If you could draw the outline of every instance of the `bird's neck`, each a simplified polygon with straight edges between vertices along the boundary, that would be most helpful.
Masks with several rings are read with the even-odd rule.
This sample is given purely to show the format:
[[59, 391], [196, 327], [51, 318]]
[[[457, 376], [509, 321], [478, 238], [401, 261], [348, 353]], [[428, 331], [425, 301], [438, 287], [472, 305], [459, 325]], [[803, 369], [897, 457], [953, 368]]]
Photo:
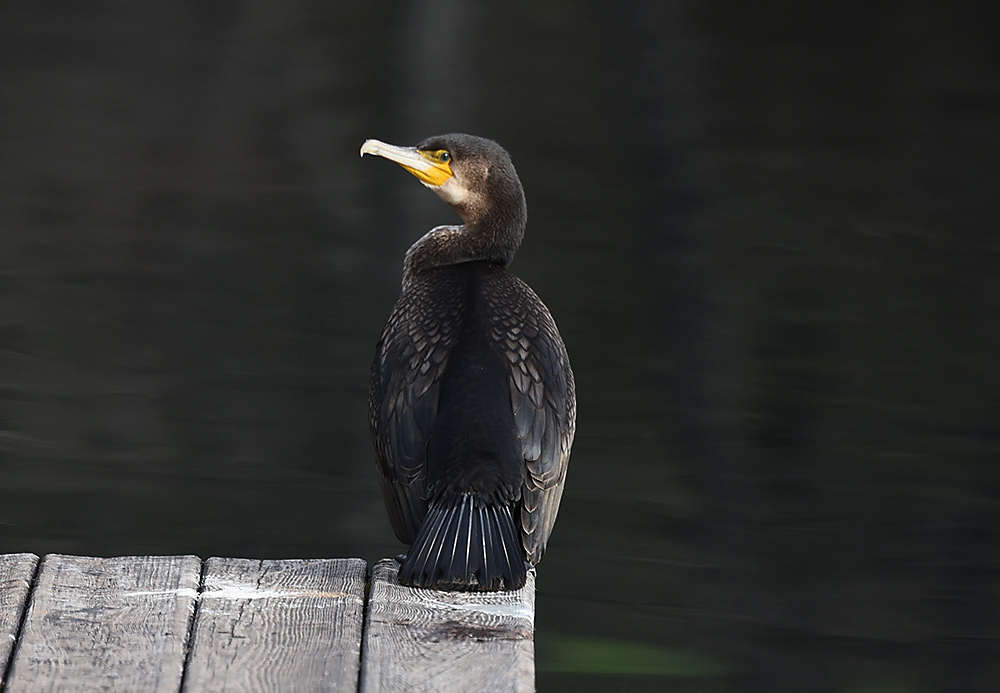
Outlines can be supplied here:
[[496, 207], [503, 213], [488, 213], [471, 218], [459, 211], [467, 222], [463, 225], [437, 227], [426, 234], [410, 247], [404, 260], [403, 285], [422, 272], [445, 266], [475, 261], [488, 261], [505, 267], [509, 264], [523, 236], [526, 223], [526, 211], [523, 194], [511, 204]]

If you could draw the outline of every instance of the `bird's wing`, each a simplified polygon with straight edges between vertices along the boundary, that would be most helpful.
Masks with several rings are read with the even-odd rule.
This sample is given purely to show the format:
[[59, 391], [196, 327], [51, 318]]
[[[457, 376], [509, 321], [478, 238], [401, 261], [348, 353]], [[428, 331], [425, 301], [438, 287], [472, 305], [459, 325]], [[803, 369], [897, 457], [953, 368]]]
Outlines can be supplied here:
[[540, 560], [555, 520], [562, 494], [575, 429], [576, 409], [574, 380], [565, 347], [549, 311], [528, 286], [509, 274], [512, 286], [496, 293], [507, 300], [494, 306], [494, 337], [502, 346], [510, 364], [510, 394], [516, 427], [526, 467], [521, 514], [522, 539], [528, 560], [534, 565]]
[[426, 514], [425, 474], [427, 442], [431, 434], [438, 408], [439, 386], [449, 352], [455, 341], [455, 321], [448, 318], [459, 311], [458, 297], [452, 292], [434, 292], [418, 283], [403, 293], [390, 316], [376, 351], [369, 394], [369, 415], [382, 491], [394, 531], [403, 543], [412, 543]]

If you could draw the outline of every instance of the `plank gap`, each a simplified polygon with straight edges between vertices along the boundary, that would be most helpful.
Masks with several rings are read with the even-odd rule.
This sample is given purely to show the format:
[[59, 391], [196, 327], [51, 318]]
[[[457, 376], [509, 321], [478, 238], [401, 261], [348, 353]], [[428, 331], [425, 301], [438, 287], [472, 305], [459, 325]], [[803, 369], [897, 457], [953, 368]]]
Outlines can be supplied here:
[[185, 690], [185, 686], [188, 675], [193, 648], [194, 631], [203, 600], [201, 597], [204, 591], [206, 568], [206, 561], [201, 560], [201, 567], [194, 610], [189, 621], [185, 638], [184, 649], [185, 653], [179, 687], [179, 691]]
[[[41, 563], [40, 557], [31, 553], [0, 556], [0, 560], [13, 564], [9, 571], [0, 568], [0, 586], [9, 582], [16, 583], [25, 577], [17, 575], [17, 561], [26, 561], [32, 564], [23, 598], [20, 601], [17, 619], [17, 626], [13, 633], [13, 639], [8, 645], [4, 643], [0, 644], [0, 653], [9, 646], [9, 650], [3, 662], [3, 666], [0, 670], [0, 693], [6, 691], [8, 678], [12, 666], [21, 644], [27, 618], [28, 606], [36, 587]], [[0, 633], [0, 637], [5, 637], [4, 633]], [[0, 600], [5, 595], [0, 594]]]
[[360, 634], [359, 663], [358, 679], [356, 689], [359, 693], [363, 690], [364, 664], [368, 656], [367, 632], [369, 627], [369, 621], [368, 617], [374, 577], [375, 564], [366, 567], [366, 576], [364, 588], [364, 592], [363, 615]]

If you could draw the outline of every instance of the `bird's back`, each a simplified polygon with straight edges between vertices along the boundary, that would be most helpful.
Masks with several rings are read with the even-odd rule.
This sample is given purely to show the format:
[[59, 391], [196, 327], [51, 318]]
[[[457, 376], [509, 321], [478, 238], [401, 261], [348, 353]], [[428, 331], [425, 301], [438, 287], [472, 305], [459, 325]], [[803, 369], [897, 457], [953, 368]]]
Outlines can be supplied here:
[[410, 279], [391, 315], [376, 352], [370, 396], [370, 413], [382, 487], [394, 530], [402, 541], [417, 544], [422, 524], [432, 522], [436, 506], [454, 514], [454, 503], [469, 502], [469, 508], [490, 507], [509, 513], [510, 535], [495, 540], [517, 546], [517, 554], [509, 560], [538, 562], [558, 507], [576, 417], [572, 377], [562, 342], [548, 312], [529, 287], [495, 263], [476, 261], [432, 269]]
[[427, 491], [430, 498], [446, 493], [471, 493], [484, 501], [501, 501], [509, 503], [518, 499], [524, 476], [524, 466], [509, 396], [510, 366], [495, 335], [495, 306], [486, 299], [495, 293], [498, 280], [506, 271], [490, 263], [472, 262], [435, 270], [439, 275], [450, 275], [445, 281], [449, 290], [462, 293], [456, 304], [462, 306], [457, 316], [449, 316], [454, 337], [440, 380], [439, 402], [427, 453]]

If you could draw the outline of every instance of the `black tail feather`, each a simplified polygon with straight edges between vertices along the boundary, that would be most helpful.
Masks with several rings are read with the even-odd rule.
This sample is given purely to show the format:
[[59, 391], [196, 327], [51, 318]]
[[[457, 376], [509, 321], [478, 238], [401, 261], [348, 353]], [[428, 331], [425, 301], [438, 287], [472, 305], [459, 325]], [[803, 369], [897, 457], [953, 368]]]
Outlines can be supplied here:
[[446, 590], [489, 591], [520, 589], [526, 582], [526, 569], [522, 546], [509, 506], [486, 503], [468, 493], [433, 502], [399, 572], [401, 583], [411, 586]]

